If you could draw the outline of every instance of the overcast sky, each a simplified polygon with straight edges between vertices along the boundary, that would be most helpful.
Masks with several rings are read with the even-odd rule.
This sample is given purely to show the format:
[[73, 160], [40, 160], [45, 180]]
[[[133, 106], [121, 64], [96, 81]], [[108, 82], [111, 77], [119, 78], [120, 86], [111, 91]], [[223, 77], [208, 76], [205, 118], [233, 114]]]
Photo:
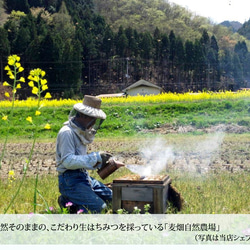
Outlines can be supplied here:
[[213, 22], [218, 23], [228, 20], [231, 21], [238, 21], [242, 23], [249, 20], [250, 18], [250, 0], [168, 0], [168, 2], [173, 2], [187, 8], [198, 15], [211, 18]]

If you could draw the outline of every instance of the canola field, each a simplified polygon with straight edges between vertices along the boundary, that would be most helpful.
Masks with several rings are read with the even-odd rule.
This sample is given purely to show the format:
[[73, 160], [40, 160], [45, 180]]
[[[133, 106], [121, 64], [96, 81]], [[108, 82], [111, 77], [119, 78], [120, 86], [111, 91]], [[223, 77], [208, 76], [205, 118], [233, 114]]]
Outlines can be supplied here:
[[[135, 96], [120, 97], [102, 98], [102, 100], [104, 105], [111, 105], [141, 103], [161, 103], [184, 102], [193, 102], [209, 100], [229, 100], [250, 99], [250, 90], [242, 90], [235, 92], [230, 91], [212, 92], [200, 92], [196, 93], [192, 92], [180, 93], [165, 93], [157, 95], [139, 96], [141, 95]], [[41, 106], [48, 107], [60, 107], [71, 106], [78, 102], [82, 102], [82, 100], [68, 99], [43, 99], [40, 103]], [[16, 107], [37, 107], [37, 99], [33, 98], [29, 98], [26, 100], [15, 100], [14, 105]], [[0, 101], [0, 108], [9, 108], [12, 106], [12, 102], [9, 100]]]

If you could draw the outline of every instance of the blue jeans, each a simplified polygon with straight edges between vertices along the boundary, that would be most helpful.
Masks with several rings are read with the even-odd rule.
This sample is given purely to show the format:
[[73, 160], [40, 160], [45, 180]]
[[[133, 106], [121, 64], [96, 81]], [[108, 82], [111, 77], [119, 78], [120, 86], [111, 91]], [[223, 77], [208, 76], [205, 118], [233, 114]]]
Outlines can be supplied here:
[[106, 201], [112, 201], [112, 190], [107, 187], [102, 183], [91, 177], [89, 175], [87, 171], [73, 170], [69, 170], [59, 176], [59, 190], [65, 201], [71, 202], [76, 206], [78, 210], [82, 209], [86, 213], [89, 211], [96, 213], [100, 213], [106, 206]]

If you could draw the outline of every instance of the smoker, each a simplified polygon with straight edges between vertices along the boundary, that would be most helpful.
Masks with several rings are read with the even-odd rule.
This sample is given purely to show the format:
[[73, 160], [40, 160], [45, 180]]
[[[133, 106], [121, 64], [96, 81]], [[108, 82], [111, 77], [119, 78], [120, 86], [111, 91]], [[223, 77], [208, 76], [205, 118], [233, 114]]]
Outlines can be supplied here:
[[125, 164], [121, 162], [117, 161], [112, 158], [107, 161], [106, 165], [97, 171], [98, 175], [104, 180], [105, 179], [114, 172], [120, 167], [125, 166]]

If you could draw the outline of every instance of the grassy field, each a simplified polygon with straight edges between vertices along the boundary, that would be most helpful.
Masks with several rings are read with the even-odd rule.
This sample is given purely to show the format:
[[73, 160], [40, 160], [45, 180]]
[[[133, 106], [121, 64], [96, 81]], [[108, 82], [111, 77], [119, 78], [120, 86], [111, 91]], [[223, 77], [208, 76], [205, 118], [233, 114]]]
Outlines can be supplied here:
[[[98, 132], [98, 137], [127, 136], [135, 136], [139, 133], [145, 130], [158, 128], [167, 124], [176, 127], [190, 125], [198, 129], [220, 124], [236, 124], [242, 126], [250, 127], [250, 99], [243, 99], [241, 100], [200, 101], [187, 103], [187, 102], [162, 103], [126, 104], [121, 105], [115, 104], [104, 104], [103, 109], [107, 115], [107, 118]], [[12, 120], [8, 121], [0, 120], [0, 139], [4, 138], [9, 128], [9, 137], [12, 138], [26, 139], [32, 137], [34, 130], [39, 138], [55, 138], [59, 129], [67, 119], [72, 106], [61, 107], [45, 107], [41, 109], [42, 113], [40, 116], [34, 116], [36, 108], [20, 107], [15, 107]], [[0, 108], [0, 114], [9, 116], [11, 112], [11, 108]], [[25, 119], [30, 116], [33, 117], [33, 124], [29, 124]], [[46, 122], [52, 126], [50, 130], [43, 129]]]
[[[171, 176], [173, 185], [177, 188], [185, 200], [185, 204], [182, 210], [177, 213], [187, 214], [233, 214], [237, 213], [242, 214], [250, 212], [250, 203], [249, 198], [250, 192], [248, 186], [249, 186], [250, 178], [249, 172], [242, 172], [234, 173], [224, 172], [213, 174], [209, 174], [205, 176], [199, 176], [175, 171], [167, 173]], [[53, 207], [53, 212], [58, 213], [60, 209], [57, 203], [57, 198], [59, 195], [57, 183], [57, 177], [54, 175], [44, 175], [39, 177], [38, 184], [39, 195], [37, 193], [36, 210], [37, 213], [46, 213], [47, 207]], [[17, 213], [22, 214], [34, 212], [34, 197], [35, 177], [30, 177], [25, 179], [22, 189], [15, 202], [7, 213]], [[0, 213], [4, 213], [4, 210], [11, 199], [14, 193], [17, 189], [20, 183], [20, 179], [14, 181], [10, 184], [8, 180], [1, 181], [0, 186], [2, 202], [0, 208]], [[122, 169], [106, 181], [112, 181], [112, 179], [121, 176], [126, 175], [130, 172], [126, 169]], [[166, 212], [169, 213], [176, 213], [176, 209], [170, 204]], [[112, 207], [109, 206], [108, 214], [112, 212]], [[98, 179], [100, 178], [94, 173], [90, 174]]]
[[[175, 165], [170, 166], [167, 173], [171, 176], [173, 185], [180, 191], [185, 201], [185, 205], [181, 213], [220, 213], [250, 213], [250, 205], [249, 197], [250, 165], [249, 145], [250, 135], [248, 131], [250, 125], [250, 100], [244, 98], [235, 100], [209, 100], [190, 102], [178, 102], [158, 103], [130, 104], [104, 103], [103, 109], [107, 114], [107, 119], [98, 133], [95, 144], [91, 146], [91, 150], [101, 150], [105, 149], [118, 154], [123, 154], [126, 160], [134, 157], [134, 153], [140, 151], [140, 145], [147, 143], [147, 139], [162, 138], [173, 146], [176, 154]], [[9, 169], [15, 168], [14, 158], [28, 157], [29, 151], [22, 148], [22, 144], [31, 145], [34, 134], [38, 137], [39, 146], [34, 153], [34, 157], [39, 158], [39, 148], [44, 142], [46, 152], [47, 143], [54, 144], [58, 130], [67, 119], [71, 106], [64, 106], [60, 107], [43, 107], [41, 116], [34, 116], [36, 108], [20, 107], [15, 107], [12, 121], [0, 120], [0, 137], [1, 147], [8, 132], [9, 134], [7, 152], [3, 159], [6, 162], [10, 162]], [[55, 172], [48, 174], [40, 173], [37, 180], [35, 174], [25, 178], [19, 193], [7, 213], [29, 213], [33, 212], [44, 213], [49, 207], [53, 207], [53, 211], [59, 213], [57, 201], [58, 194], [57, 179]], [[3, 202], [0, 206], [0, 213], [4, 213], [20, 185], [22, 173], [14, 179], [1, 174], [0, 193]], [[219, 154], [210, 147], [215, 147], [208, 137], [207, 129], [222, 124], [226, 126], [233, 125], [244, 130], [237, 130], [236, 133], [226, 132], [220, 145], [221, 150]], [[209, 170], [204, 173], [198, 171], [206, 159], [206, 154], [202, 160], [195, 150], [208, 141], [209, 149], [217, 157], [211, 161]], [[125, 168], [118, 171], [104, 182], [111, 182], [113, 179], [131, 173]], [[2, 107], [0, 111], [3, 115], [10, 115], [10, 108]], [[170, 203], [166, 213], [177, 213]], [[180, 133], [179, 128], [192, 127], [192, 130]], [[33, 116], [33, 125], [26, 121], [27, 116]], [[46, 122], [52, 126], [50, 130], [43, 129]], [[196, 171], [187, 171], [190, 165], [195, 166]], [[187, 165], [187, 169], [176, 168], [177, 164], [182, 167]], [[99, 178], [95, 172], [90, 172], [93, 177]], [[51, 150], [49, 157], [53, 155], [53, 146]], [[111, 205], [107, 212], [111, 213]]]

